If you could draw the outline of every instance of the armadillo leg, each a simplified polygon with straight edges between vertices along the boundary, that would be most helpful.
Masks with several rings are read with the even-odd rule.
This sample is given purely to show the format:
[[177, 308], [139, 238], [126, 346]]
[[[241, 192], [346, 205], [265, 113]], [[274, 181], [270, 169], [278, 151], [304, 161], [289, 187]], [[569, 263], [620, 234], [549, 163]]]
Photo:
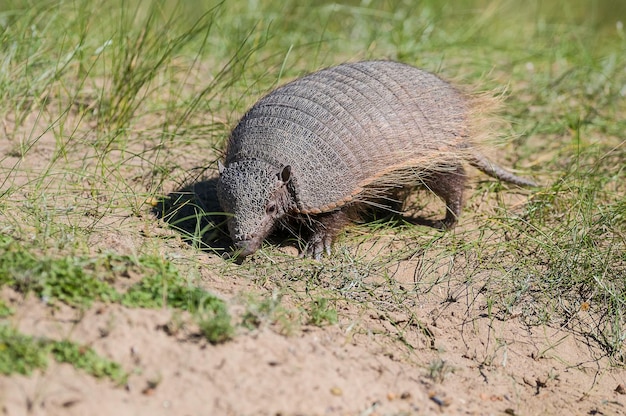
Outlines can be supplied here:
[[312, 221], [307, 225], [311, 232], [305, 250], [301, 253], [300, 257], [311, 257], [320, 260], [324, 250], [329, 256], [332, 243], [341, 230], [352, 222], [348, 213], [348, 207], [343, 209], [327, 213], [321, 214], [311, 218]]
[[467, 178], [463, 167], [459, 165], [451, 169], [446, 169], [432, 174], [428, 179], [424, 181], [427, 188], [429, 189], [444, 201], [446, 205], [446, 214], [445, 219], [433, 222], [433, 227], [441, 229], [448, 229], [453, 227], [457, 221], [461, 213], [463, 202], [463, 194]]

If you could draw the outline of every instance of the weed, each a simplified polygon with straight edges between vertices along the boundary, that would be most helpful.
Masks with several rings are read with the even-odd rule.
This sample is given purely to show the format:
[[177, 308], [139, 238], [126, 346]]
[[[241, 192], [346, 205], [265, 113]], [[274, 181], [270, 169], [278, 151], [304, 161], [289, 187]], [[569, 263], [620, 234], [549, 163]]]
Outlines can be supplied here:
[[195, 312], [194, 317], [202, 333], [208, 341], [214, 344], [221, 343], [231, 339], [234, 333], [234, 329], [231, 323], [231, 317], [227, 312], [223, 301], [218, 301], [215, 299], [203, 302], [201, 307]]
[[215, 313], [217, 318], [224, 321], [228, 315], [223, 301], [203, 290], [190, 284], [183, 279], [172, 263], [157, 257], [143, 257], [139, 262], [145, 267], [144, 272], [148, 275], [127, 290], [120, 300], [122, 304], [130, 307], [157, 308], [168, 307], [188, 311], [192, 313]]
[[31, 374], [34, 369], [45, 369], [47, 366], [47, 359], [50, 349], [45, 342], [24, 335], [9, 326], [4, 324], [0, 324], [0, 374], [8, 375], [13, 373], [17, 373], [27, 375]]
[[[76, 307], [87, 307], [95, 300], [106, 302], [119, 302], [127, 307], [158, 308], [167, 307], [191, 312], [199, 323], [203, 332], [211, 342], [221, 342], [231, 338], [233, 330], [230, 323], [230, 316], [224, 302], [208, 292], [186, 282], [171, 262], [152, 256], [143, 256], [136, 262], [129, 257], [107, 255], [92, 259], [80, 257], [38, 258], [29, 250], [12, 239], [5, 237], [0, 245], [0, 285], [10, 286], [23, 293], [34, 292], [42, 299], [49, 303], [60, 302]], [[106, 280], [114, 281], [117, 274], [126, 272], [129, 268], [134, 268], [145, 277], [122, 294], [115, 290]], [[0, 312], [8, 314], [11, 310], [0, 308]]]
[[78, 306], [87, 307], [96, 299], [107, 301], [116, 299], [118, 295], [111, 287], [88, 272], [91, 263], [88, 259], [75, 257], [47, 258], [38, 257], [32, 252], [25, 248], [18, 242], [5, 237], [0, 246], [0, 284], [11, 286], [24, 293], [33, 292], [43, 300], [48, 301], [58, 300], [71, 306]]
[[126, 383], [128, 375], [119, 364], [101, 357], [94, 352], [91, 348], [79, 345], [69, 341], [49, 341], [50, 351], [57, 362], [70, 364], [76, 368], [80, 369], [93, 376], [99, 378], [105, 377], [110, 379], [118, 385], [122, 385]]
[[337, 313], [336, 309], [332, 308], [329, 304], [329, 299], [325, 298], [320, 298], [311, 301], [308, 312], [309, 318], [308, 323], [316, 326], [320, 326], [336, 324], [338, 320]]
[[248, 296], [245, 301], [246, 306], [246, 310], [242, 317], [241, 325], [246, 328], [251, 330], [259, 327], [263, 325], [274, 325], [279, 332], [286, 334], [293, 333], [299, 322], [300, 317], [296, 312], [289, 309], [282, 304], [283, 295], [276, 290], [269, 298], [260, 298], [257, 296]]
[[454, 372], [454, 368], [450, 366], [447, 362], [441, 359], [438, 359], [431, 362], [428, 366], [427, 376], [432, 380], [437, 383], [442, 383], [445, 379], [447, 375]]
[[0, 318], [5, 318], [11, 316], [14, 312], [14, 310], [6, 304], [4, 300], [0, 299]]
[[103, 358], [96, 354], [91, 348], [78, 345], [69, 341], [54, 341], [41, 338], [37, 339], [20, 333], [8, 325], [0, 324], [0, 374], [9, 375], [13, 373], [18, 373], [28, 375], [36, 369], [45, 370], [48, 364], [48, 358], [51, 354], [57, 362], [70, 364], [74, 367], [98, 378], [106, 377], [119, 385], [124, 384], [127, 378], [127, 373], [116, 363]]

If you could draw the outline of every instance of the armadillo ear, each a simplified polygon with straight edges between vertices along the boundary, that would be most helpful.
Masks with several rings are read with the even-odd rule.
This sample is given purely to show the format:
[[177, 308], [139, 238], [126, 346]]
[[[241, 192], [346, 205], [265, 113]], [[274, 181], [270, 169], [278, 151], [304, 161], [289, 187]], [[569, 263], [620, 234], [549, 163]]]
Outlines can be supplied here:
[[289, 182], [291, 178], [291, 169], [290, 165], [285, 165], [287, 166], [284, 166], [279, 174], [279, 176], [283, 183], [285, 183], [285, 184]]
[[222, 174], [225, 168], [225, 167], [220, 160], [219, 162], [218, 160], [218, 171], [220, 175]]

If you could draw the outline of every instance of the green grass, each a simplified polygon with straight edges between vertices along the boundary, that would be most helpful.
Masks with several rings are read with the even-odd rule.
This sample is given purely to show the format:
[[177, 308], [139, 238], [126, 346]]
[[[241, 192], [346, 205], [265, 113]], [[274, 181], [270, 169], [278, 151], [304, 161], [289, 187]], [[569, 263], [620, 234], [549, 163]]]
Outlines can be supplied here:
[[15, 373], [29, 375], [36, 369], [45, 370], [48, 364], [48, 359], [51, 355], [58, 363], [67, 363], [97, 378], [107, 378], [119, 385], [125, 384], [128, 375], [119, 364], [99, 356], [91, 348], [82, 346], [69, 341], [55, 341], [27, 336], [6, 325], [0, 324], [0, 374], [9, 375]]
[[35, 369], [44, 369], [47, 365], [47, 357], [49, 353], [49, 348], [41, 341], [37, 341], [32, 338], [19, 333], [8, 326], [4, 325], [0, 325], [0, 373], [7, 375], [14, 373], [29, 375]]
[[90, 306], [94, 300], [110, 301], [119, 296], [114, 289], [88, 271], [94, 264], [92, 259], [69, 256], [58, 258], [41, 258], [39, 253], [27, 250], [16, 241], [4, 235], [0, 244], [0, 283], [24, 293], [33, 292], [39, 297], [46, 301], [59, 301], [72, 306]]
[[271, 295], [257, 296], [246, 295], [243, 300], [246, 306], [246, 309], [241, 318], [241, 327], [251, 330], [262, 327], [270, 326], [280, 333], [287, 335], [294, 334], [303, 322], [303, 317], [301, 311], [291, 308], [283, 302], [284, 293], [276, 289]]
[[322, 297], [311, 301], [308, 312], [309, 316], [308, 323], [318, 326], [323, 326], [329, 324], [336, 324], [338, 320], [337, 312], [336, 309], [329, 305], [329, 299]]
[[[511, 0], [420, 1], [347, 2], [292, 1], [270, 2], [130, 1], [10, 1], [0, 2], [0, 285], [35, 295], [49, 303], [88, 309], [95, 302], [117, 302], [128, 307], [167, 308], [189, 312], [210, 342], [221, 342], [235, 335], [234, 326], [253, 328], [266, 323], [287, 334], [302, 324], [325, 325], [341, 322], [343, 306], [357, 307], [362, 314], [374, 309], [392, 321], [399, 341], [408, 344], [410, 332], [430, 337], [414, 310], [420, 299], [442, 292], [452, 301], [463, 287], [468, 297], [480, 290], [495, 320], [521, 312], [526, 324], [564, 327], [591, 341], [618, 364], [625, 363], [626, 320], [626, 99], [626, 7], [618, 0], [527, 2], [523, 5]], [[219, 258], [224, 243], [215, 201], [206, 201], [227, 134], [244, 111], [264, 93], [296, 76], [340, 62], [369, 58], [398, 59], [482, 90], [504, 95], [502, 117], [511, 125], [496, 134], [507, 139], [500, 152], [502, 163], [534, 176], [542, 186], [515, 200], [513, 191], [492, 182], [479, 182], [467, 194], [468, 203], [459, 230], [443, 234], [395, 220], [383, 220], [349, 229], [336, 245], [333, 257], [319, 263], [291, 258], [268, 246], [241, 266]], [[225, 280], [236, 277], [252, 280], [259, 292], [242, 298], [247, 312], [233, 325], [226, 306], [199, 277], [203, 267]], [[41, 357], [24, 346], [23, 366], [40, 367]], [[10, 319], [16, 306], [0, 296], [0, 319]], [[177, 232], [156, 232], [168, 227], [151, 214], [155, 207]], [[413, 283], [397, 282], [398, 272], [412, 268]], [[406, 323], [395, 323], [393, 313], [407, 314]], [[127, 275], [138, 276], [129, 287], [123, 286]], [[190, 244], [180, 247], [181, 236]], [[187, 190], [188, 195], [167, 194]]]
[[[213, 344], [224, 342], [230, 339], [235, 332], [225, 302], [210, 293], [185, 281], [172, 263], [157, 257], [144, 256], [136, 260], [123, 256], [107, 254], [89, 258], [79, 256], [43, 257], [32, 249], [4, 235], [0, 245], [0, 284], [27, 295], [31, 292], [52, 307], [60, 303], [79, 308], [89, 308], [95, 301], [119, 303], [130, 308], [159, 308], [167, 307], [177, 310], [190, 312], [202, 335]], [[85, 348], [68, 340], [60, 341], [37, 339], [20, 333], [2, 321], [11, 317], [13, 310], [3, 300], [0, 304], [0, 374], [18, 373], [29, 374], [36, 368], [45, 370], [50, 353], [57, 362], [66, 362], [96, 377], [107, 377], [122, 385], [127, 376], [119, 364], [102, 358], [89, 348]], [[128, 276], [131, 272], [144, 277], [123, 291], [116, 290], [115, 285], [121, 276]]]
[[[64, 256], [55, 258], [42, 256], [24, 245], [8, 237], [3, 237], [4, 244], [0, 244], [0, 283], [25, 294], [32, 291], [39, 297], [49, 302], [61, 302], [74, 307], [89, 306], [96, 300], [107, 302], [118, 302], [130, 307], [159, 308], [167, 306], [183, 310], [196, 311], [206, 302], [207, 292], [187, 284], [173, 264], [158, 257], [145, 256], [135, 259], [126, 256], [107, 254], [92, 257]], [[121, 276], [126, 275], [132, 271], [146, 277], [131, 286], [124, 293], [120, 293], [111, 285]]]

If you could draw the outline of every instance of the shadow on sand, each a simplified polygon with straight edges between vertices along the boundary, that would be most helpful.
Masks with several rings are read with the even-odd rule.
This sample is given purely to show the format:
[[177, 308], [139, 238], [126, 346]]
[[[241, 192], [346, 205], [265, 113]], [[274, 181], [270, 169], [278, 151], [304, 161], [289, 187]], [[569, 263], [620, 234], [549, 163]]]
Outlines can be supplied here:
[[222, 256], [227, 253], [231, 243], [226, 225], [226, 214], [223, 213], [218, 201], [216, 193], [217, 178], [206, 178], [189, 184], [161, 198], [152, 210], [155, 215], [164, 221], [172, 228], [181, 233], [188, 244], [203, 250], [212, 251]]

